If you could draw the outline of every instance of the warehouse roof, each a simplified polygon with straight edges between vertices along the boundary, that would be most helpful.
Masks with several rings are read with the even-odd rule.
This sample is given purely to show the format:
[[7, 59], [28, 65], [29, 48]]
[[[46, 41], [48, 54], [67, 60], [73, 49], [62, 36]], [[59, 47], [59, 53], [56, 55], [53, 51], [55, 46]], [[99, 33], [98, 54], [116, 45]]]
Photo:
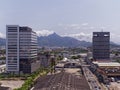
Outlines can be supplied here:
[[99, 66], [106, 66], [111, 67], [109, 66], [114, 67], [120, 67], [120, 63], [116, 62], [93, 62], [93, 63], [98, 65]]

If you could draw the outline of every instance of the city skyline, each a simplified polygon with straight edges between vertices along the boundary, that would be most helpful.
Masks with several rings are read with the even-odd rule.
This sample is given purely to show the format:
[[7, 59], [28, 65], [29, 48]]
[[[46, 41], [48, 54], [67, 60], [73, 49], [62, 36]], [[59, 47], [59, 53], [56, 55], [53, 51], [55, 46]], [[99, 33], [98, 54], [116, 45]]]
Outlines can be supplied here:
[[23, 26], [29, 26], [33, 28], [33, 30], [38, 31], [36, 32], [46, 33], [55, 32], [60, 35], [65, 36], [69, 36], [78, 38], [83, 36], [84, 37], [91, 37], [89, 41], [91, 40], [92, 32], [97, 31], [102, 31], [100, 30], [111, 32], [111, 41], [113, 41], [120, 44], [120, 41], [118, 40], [120, 33], [119, 29], [120, 29], [119, 23], [120, 23], [119, 17], [120, 13], [119, 8], [120, 10], [119, 2], [120, 4], [120, 1], [118, 0], [115, 1], [111, 0], [102, 0], [98, 1], [94, 0], [83, 0], [85, 1], [79, 0], [59, 0], [61, 1], [55, 0], [36, 0], [36, 2], [32, 0], [27, 0], [23, 1], [23, 0], [18, 1], [14, 0], [8, 1], [10, 0], [3, 0], [5, 1], [0, 1], [0, 14], [1, 12], [0, 18], [1, 22], [0, 23], [0, 36], [5, 35], [6, 31], [5, 33], [6, 24], [8, 25], [17, 24]]

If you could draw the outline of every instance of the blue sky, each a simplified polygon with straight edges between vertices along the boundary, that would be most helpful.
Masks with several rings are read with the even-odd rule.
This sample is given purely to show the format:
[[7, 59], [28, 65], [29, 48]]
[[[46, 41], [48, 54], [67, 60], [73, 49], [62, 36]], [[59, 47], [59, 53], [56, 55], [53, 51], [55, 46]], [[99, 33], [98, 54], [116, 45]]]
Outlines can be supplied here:
[[120, 38], [120, 0], [0, 0], [0, 32], [3, 34], [5, 34], [6, 30], [5, 28], [6, 24], [18, 24], [22, 26], [29, 26], [34, 29], [32, 30], [38, 31], [47, 30], [51, 32], [52, 31], [54, 31], [60, 35], [66, 35], [75, 37], [76, 35], [81, 36], [81, 35], [87, 37], [85, 36], [91, 37], [93, 31], [101, 31], [102, 28], [104, 30], [102, 31], [107, 31], [111, 32], [111, 40], [116, 42], [119, 43], [120, 43], [119, 39], [117, 38]]

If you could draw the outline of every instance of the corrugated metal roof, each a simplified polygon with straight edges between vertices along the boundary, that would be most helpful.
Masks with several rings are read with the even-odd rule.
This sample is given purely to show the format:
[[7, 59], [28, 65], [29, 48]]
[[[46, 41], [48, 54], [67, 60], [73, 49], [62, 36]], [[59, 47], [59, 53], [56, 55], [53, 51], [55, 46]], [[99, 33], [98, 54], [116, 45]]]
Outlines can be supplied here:
[[111, 66], [115, 67], [116, 66], [120, 67], [120, 63], [114, 62], [102, 62], [104, 63], [100, 62], [102, 63], [96, 62], [93, 63], [96, 64], [99, 66]]

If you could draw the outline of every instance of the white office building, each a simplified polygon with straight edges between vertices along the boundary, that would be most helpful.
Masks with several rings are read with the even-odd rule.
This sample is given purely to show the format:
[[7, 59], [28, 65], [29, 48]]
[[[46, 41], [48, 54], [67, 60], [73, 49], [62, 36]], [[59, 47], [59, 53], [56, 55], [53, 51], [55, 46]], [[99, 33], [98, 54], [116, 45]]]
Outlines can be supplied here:
[[33, 32], [31, 28], [27, 27], [21, 27], [18, 25], [7, 25], [6, 28], [6, 58], [7, 70], [8, 72], [19, 73], [30, 73], [34, 72], [38, 67], [39, 69], [39, 65], [37, 65], [38, 63], [36, 65], [37, 57], [37, 36], [35, 32]]

